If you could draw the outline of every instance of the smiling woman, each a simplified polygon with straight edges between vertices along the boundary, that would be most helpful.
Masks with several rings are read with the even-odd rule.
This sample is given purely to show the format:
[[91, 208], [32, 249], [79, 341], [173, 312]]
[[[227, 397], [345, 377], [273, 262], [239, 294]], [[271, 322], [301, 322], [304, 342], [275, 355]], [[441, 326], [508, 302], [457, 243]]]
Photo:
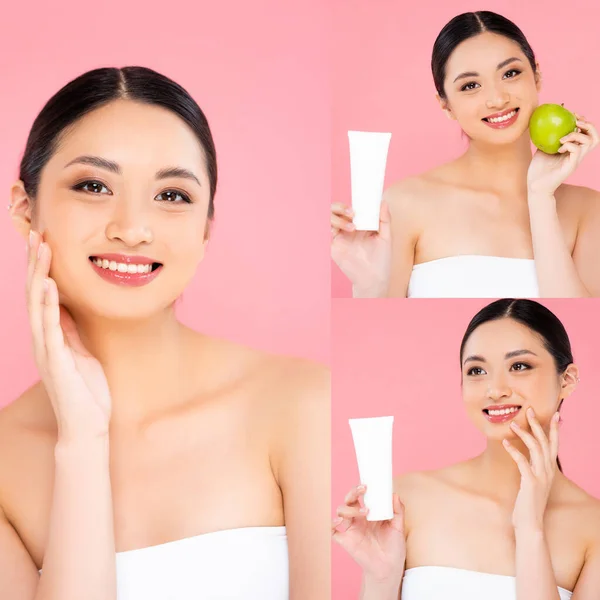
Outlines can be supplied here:
[[93, 69], [68, 84], [47, 102], [32, 126], [9, 208], [15, 227], [28, 241], [27, 299], [35, 359], [41, 380], [0, 412], [0, 590], [13, 600], [131, 600], [219, 598], [324, 600], [329, 597], [327, 520], [329, 413], [328, 373], [324, 368], [300, 359], [272, 355], [199, 334], [180, 323], [173, 308], [204, 256], [213, 217], [217, 177], [216, 150], [206, 116], [188, 93], [174, 81], [145, 67]]
[[[425, 452], [443, 465], [406, 471], [394, 479], [394, 517], [386, 520], [369, 520], [369, 498], [365, 484], [352, 488], [338, 507], [332, 526], [333, 539], [361, 566], [363, 581], [361, 600], [522, 600], [593, 600], [600, 590], [600, 502], [572, 480], [558, 462], [560, 410], [576, 394], [578, 409], [589, 418], [579, 393], [579, 371], [565, 326], [550, 309], [532, 300], [506, 298], [484, 306], [471, 319], [454, 349], [460, 361], [462, 406], [476, 434], [483, 440], [483, 450], [457, 462], [447, 458], [469, 433], [461, 427], [440, 359], [446, 350], [436, 353], [429, 340], [420, 341], [423, 327], [437, 332], [441, 345], [450, 326], [442, 322], [462, 308], [464, 301], [435, 308], [443, 315], [424, 322], [414, 317], [429, 311], [392, 305], [383, 317], [371, 318], [366, 328], [358, 324], [351, 335], [335, 341], [338, 356], [334, 365], [334, 389], [345, 388], [344, 406], [336, 407], [337, 415], [360, 411], [394, 411], [402, 433], [395, 439], [404, 449], [394, 452], [394, 460], [423, 464]], [[365, 380], [381, 393], [365, 408], [362, 390], [349, 392]], [[405, 334], [385, 346], [391, 311]], [[334, 591], [350, 596], [346, 571], [334, 581]], [[349, 442], [340, 450], [338, 467], [353, 460]], [[360, 315], [350, 307], [337, 317], [340, 324]], [[403, 366], [398, 378], [386, 378], [391, 364]], [[422, 430], [419, 426], [415, 404], [422, 405]], [[441, 380], [429, 386], [432, 372]], [[344, 329], [334, 324], [334, 338]], [[385, 410], [379, 396], [389, 396]], [[584, 441], [584, 455], [590, 452]]]
[[[351, 281], [355, 297], [575, 297], [600, 295], [600, 272], [596, 258], [600, 250], [600, 193], [590, 188], [565, 184], [566, 179], [573, 174], [583, 158], [600, 143], [597, 130], [587, 118], [577, 115], [576, 130], [561, 138], [558, 154], [532, 153], [529, 121], [538, 104], [542, 83], [541, 68], [527, 39], [517, 25], [499, 14], [487, 11], [461, 13], [443, 27], [433, 45], [431, 68], [438, 104], [449, 119], [456, 122], [468, 140], [468, 150], [458, 158], [391, 185], [383, 196], [379, 232], [357, 231], [353, 222], [354, 213], [343, 202], [331, 205], [332, 258]], [[401, 139], [402, 148], [408, 148], [413, 140]], [[409, 151], [404, 151], [403, 162], [410, 161]]]

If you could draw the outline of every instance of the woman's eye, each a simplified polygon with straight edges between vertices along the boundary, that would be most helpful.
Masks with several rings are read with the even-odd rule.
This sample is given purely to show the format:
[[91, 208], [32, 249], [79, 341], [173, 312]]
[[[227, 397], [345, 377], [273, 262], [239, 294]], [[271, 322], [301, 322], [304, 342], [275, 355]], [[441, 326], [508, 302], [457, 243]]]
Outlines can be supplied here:
[[181, 192], [174, 190], [168, 190], [163, 192], [156, 197], [159, 201], [170, 203], [177, 203], [182, 202], [191, 203], [190, 198], [185, 194]]
[[485, 373], [485, 372], [482, 368], [478, 367], [472, 367], [472, 368], [468, 370], [467, 375], [469, 376], [476, 375], [480, 375]]
[[530, 365], [529, 365], [525, 363], [516, 363], [512, 365], [511, 369], [519, 371], [527, 370], [531, 368]]
[[98, 195], [104, 193], [111, 193], [105, 185], [98, 181], [85, 181], [78, 184], [73, 187], [74, 190], [80, 190], [88, 192], [94, 194]]
[[515, 74], [508, 78], [513, 78], [517, 75], [521, 73], [521, 71], [517, 69], [511, 69], [505, 73], [505, 77], [510, 74], [512, 73]]
[[461, 88], [461, 91], [468, 91], [476, 88], [473, 87], [469, 87], [479, 85], [475, 82], [470, 82], [466, 84]]

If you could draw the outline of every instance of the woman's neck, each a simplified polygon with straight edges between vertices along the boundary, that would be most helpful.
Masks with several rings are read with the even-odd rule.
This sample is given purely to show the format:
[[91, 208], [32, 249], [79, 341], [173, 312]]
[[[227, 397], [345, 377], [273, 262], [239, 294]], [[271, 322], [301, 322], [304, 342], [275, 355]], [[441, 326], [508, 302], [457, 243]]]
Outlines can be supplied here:
[[458, 160], [464, 169], [468, 180], [474, 187], [489, 190], [501, 196], [507, 195], [517, 198], [526, 198], [527, 186], [527, 172], [532, 159], [531, 144], [527, 131], [517, 142], [509, 145], [496, 145], [484, 144], [472, 141], [467, 151]]
[[183, 386], [187, 378], [185, 374], [191, 353], [186, 350], [191, 346], [190, 331], [177, 320], [174, 307], [148, 318], [136, 321], [100, 319], [81, 315], [76, 318], [78, 331], [84, 345], [102, 365], [110, 387], [112, 402], [111, 424], [116, 425], [139, 422], [165, 406], [165, 402], [174, 402], [185, 393]]

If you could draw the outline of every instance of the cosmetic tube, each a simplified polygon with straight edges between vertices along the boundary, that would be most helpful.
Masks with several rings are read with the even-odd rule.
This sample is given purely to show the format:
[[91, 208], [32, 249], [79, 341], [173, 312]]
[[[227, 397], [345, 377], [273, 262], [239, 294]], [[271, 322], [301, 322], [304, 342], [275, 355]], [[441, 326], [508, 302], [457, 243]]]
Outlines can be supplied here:
[[391, 519], [394, 515], [393, 506], [392, 446], [393, 416], [382, 417], [351, 419], [349, 421], [355, 448], [359, 472], [360, 482], [366, 486], [366, 492], [364, 498], [365, 505], [369, 510], [367, 521], [379, 521]]
[[379, 231], [381, 201], [383, 195], [384, 181], [388, 150], [392, 133], [348, 131], [350, 152], [351, 190], [352, 207], [355, 213], [353, 221], [357, 231]]

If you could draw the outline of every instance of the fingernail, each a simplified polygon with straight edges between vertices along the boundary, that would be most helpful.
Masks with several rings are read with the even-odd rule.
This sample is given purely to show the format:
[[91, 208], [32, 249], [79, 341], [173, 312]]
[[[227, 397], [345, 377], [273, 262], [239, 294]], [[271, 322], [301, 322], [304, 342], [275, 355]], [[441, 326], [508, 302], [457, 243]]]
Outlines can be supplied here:
[[357, 490], [359, 491], [363, 491], [365, 490], [365, 486], [363, 485], [359, 485], [358, 487], [357, 485]]
[[43, 241], [42, 244], [41, 242], [38, 248], [37, 255], [38, 260], [40, 258], [43, 252], [45, 243], [44, 245]]
[[534, 412], [532, 408], [531, 407], [527, 409], [527, 415], [531, 417], [535, 416], [534, 415]]
[[512, 427], [510, 428], [516, 429], [520, 429], [519, 425], [517, 424], [519, 423], [517, 423], [513, 421], [514, 422], [511, 422], [510, 426]]
[[558, 422], [560, 418], [560, 413], [558, 412], [556, 412], [553, 417], [553, 420], [556, 422]]
[[504, 446], [509, 446], [510, 444], [510, 443], [507, 439], [503, 439], [503, 442], [502, 442]]
[[33, 230], [30, 230], [29, 235], [29, 245], [32, 246], [34, 241], [34, 234]]
[[349, 216], [352, 216], [353, 212], [354, 211], [350, 208], [346, 208], [348, 209], [345, 209], [345, 214]]
[[360, 513], [365, 514], [369, 511], [368, 510], [366, 507], [364, 507], [360, 509]]

